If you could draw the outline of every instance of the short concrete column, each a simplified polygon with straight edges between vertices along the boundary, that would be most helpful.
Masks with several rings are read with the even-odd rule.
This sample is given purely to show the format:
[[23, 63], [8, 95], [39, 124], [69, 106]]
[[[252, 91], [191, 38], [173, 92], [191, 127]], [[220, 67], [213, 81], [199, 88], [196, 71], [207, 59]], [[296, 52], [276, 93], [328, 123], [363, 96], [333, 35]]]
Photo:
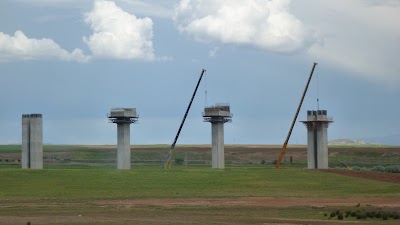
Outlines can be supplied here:
[[117, 147], [117, 168], [120, 169], [130, 169], [131, 167], [131, 161], [130, 140], [130, 124], [124, 123], [117, 125], [118, 146]]
[[218, 168], [222, 169], [225, 168], [224, 153], [224, 124], [221, 122], [215, 122], [213, 123], [212, 124], [212, 168]]
[[139, 117], [136, 112], [136, 108], [113, 108], [108, 115], [109, 121], [117, 124], [117, 169], [124, 170], [131, 168], [131, 162], [130, 141], [130, 124], [137, 122]]
[[212, 168], [225, 169], [224, 152], [224, 123], [232, 121], [232, 115], [230, 112], [230, 106], [227, 104], [217, 104], [217, 105], [206, 107], [203, 114], [204, 122], [210, 122], [212, 125], [212, 133], [211, 131], [212, 143], [211, 151], [212, 159]]

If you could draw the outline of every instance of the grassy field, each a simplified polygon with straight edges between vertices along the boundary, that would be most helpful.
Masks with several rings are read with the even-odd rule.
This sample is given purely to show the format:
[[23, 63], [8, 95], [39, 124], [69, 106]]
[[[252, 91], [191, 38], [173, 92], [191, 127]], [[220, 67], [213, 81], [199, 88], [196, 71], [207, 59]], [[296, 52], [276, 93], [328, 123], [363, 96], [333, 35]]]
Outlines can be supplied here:
[[24, 199], [24, 201], [57, 201], [105, 199], [163, 198], [183, 198], [204, 197], [221, 198], [258, 196], [273, 197], [310, 197], [310, 192], [314, 198], [326, 197], [330, 198], [345, 197], [400, 197], [400, 188], [399, 184], [381, 182], [363, 179], [356, 179], [334, 174], [310, 170], [288, 169], [279, 170], [256, 168], [236, 168], [223, 170], [201, 169], [174, 169], [169, 172], [165, 173], [159, 168], [142, 168], [127, 171], [109, 170], [86, 170], [82, 169], [66, 170], [62, 169], [40, 170], [0, 169], [0, 197], [3, 202]]
[[[215, 170], [203, 168], [193, 169], [173, 169], [166, 173], [155, 167], [143, 167], [125, 171], [106, 169], [91, 170], [83, 169], [60, 169], [40, 170], [0, 169], [0, 224], [19, 224], [24, 221], [35, 221], [35, 224], [179, 224], [254, 224], [270, 222], [272, 217], [276, 220], [292, 219], [290, 223], [305, 223], [329, 221], [323, 214], [335, 209], [331, 206], [326, 208], [312, 208], [308, 205], [292, 206], [279, 206], [280, 199], [313, 199], [317, 202], [322, 199], [354, 199], [353, 206], [357, 205], [357, 199], [400, 199], [400, 185], [396, 184], [349, 177], [318, 171], [298, 169], [234, 168], [222, 170]], [[179, 205], [180, 201], [195, 199], [211, 199], [222, 201], [237, 198], [267, 198], [271, 201], [276, 201], [277, 205], [245, 205], [237, 204], [219, 205], [197, 204]], [[156, 199], [154, 203], [124, 204], [130, 200], [134, 200]], [[157, 204], [164, 199], [177, 199], [177, 204], [167, 205]], [[400, 210], [396, 207], [389, 210]], [[378, 221], [372, 220], [371, 225]]]
[[[110, 145], [103, 146], [61, 145], [44, 145], [44, 167], [47, 169], [54, 168], [63, 169], [73, 169], [71, 168], [83, 169], [115, 168], [116, 164], [116, 146]], [[344, 162], [350, 166], [372, 167], [378, 165], [388, 166], [391, 165], [398, 165], [400, 161], [400, 147], [376, 146], [329, 146], [329, 165], [331, 168], [344, 167], [339, 161]], [[228, 167], [268, 167], [272, 168], [281, 150], [281, 146], [263, 145], [227, 145], [225, 148], [225, 162]], [[165, 156], [169, 150], [169, 146], [160, 144], [158, 145], [139, 145], [131, 147], [131, 160], [134, 165], [141, 166], [158, 166], [162, 165]], [[186, 159], [187, 164], [190, 168], [197, 167], [210, 167], [211, 159], [211, 151], [209, 145], [196, 145], [192, 146], [184, 145], [178, 145], [174, 152], [174, 158], [183, 160]], [[0, 168], [20, 168], [21, 149], [20, 145], [0, 145]], [[297, 146], [289, 146], [283, 162], [287, 166], [293, 168], [305, 168], [307, 163], [306, 146]], [[292, 157], [293, 163], [289, 162]]]
[[[400, 212], [400, 184], [345, 176], [316, 170], [306, 170], [306, 153], [304, 146], [291, 146], [288, 150], [285, 168], [278, 170], [273, 169], [273, 161], [279, 153], [281, 146], [226, 146], [225, 152], [227, 169], [215, 170], [210, 168], [210, 145], [190, 146], [178, 146], [174, 154], [175, 158], [188, 158], [189, 166], [175, 165], [171, 171], [165, 173], [160, 167], [168, 149], [167, 145], [133, 146], [132, 151], [133, 168], [127, 171], [115, 170], [116, 160], [116, 146], [66, 146], [44, 145], [44, 170], [20, 170], [20, 145], [2, 145], [0, 149], [0, 224], [27, 224], [28, 220], [34, 224], [280, 224], [338, 224], [338, 220], [330, 219], [324, 215], [336, 210], [375, 210]], [[335, 167], [337, 159], [350, 164], [375, 165], [398, 164], [400, 157], [400, 148], [377, 147], [355, 148], [341, 146], [330, 150], [330, 166]], [[359, 222], [351, 217], [345, 220], [358, 224], [397, 224], [395, 220], [370, 219]], [[288, 163], [290, 155], [294, 159], [293, 164]]]

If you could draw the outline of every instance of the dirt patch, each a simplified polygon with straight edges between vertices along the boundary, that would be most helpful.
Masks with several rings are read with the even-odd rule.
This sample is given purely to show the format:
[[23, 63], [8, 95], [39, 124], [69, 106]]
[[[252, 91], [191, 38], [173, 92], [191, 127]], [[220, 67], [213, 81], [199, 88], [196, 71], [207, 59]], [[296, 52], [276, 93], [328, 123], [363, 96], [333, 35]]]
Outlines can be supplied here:
[[[246, 224], [313, 224], [317, 225], [344, 224], [395, 224], [399, 221], [348, 221], [328, 220], [321, 215], [330, 207], [355, 206], [360, 203], [362, 207], [367, 206], [398, 210], [400, 206], [400, 199], [364, 198], [325, 199], [321, 198], [281, 198], [259, 197], [245, 197], [243, 198], [198, 198], [176, 199], [172, 198], [166, 199], [159, 198], [147, 199], [112, 200], [100, 200], [92, 202], [65, 202], [9, 203], [0, 207], [0, 224], [16, 225], [25, 224], [29, 221], [33, 224], [84, 224], [88, 225], [109, 224], [223, 224], [233, 225]], [[295, 213], [299, 211], [314, 214], [309, 219], [301, 218], [286, 218], [279, 216], [283, 211]], [[4, 209], [9, 213], [1, 213]], [[22, 214], [20, 210], [27, 211]]]
[[342, 170], [338, 170], [331, 169], [327, 170], [321, 170], [323, 171], [347, 176], [356, 177], [373, 180], [389, 182], [396, 183], [400, 183], [400, 174], [392, 173], [376, 172], [366, 171], [362, 171]]
[[[320, 225], [333, 224], [395, 224], [399, 221], [348, 221], [328, 220], [321, 215], [330, 207], [355, 206], [360, 203], [362, 207], [366, 206], [399, 209], [400, 205], [400, 199], [364, 198], [323, 199], [307, 198], [281, 198], [259, 197], [247, 197], [243, 198], [203, 198], [165, 199], [161, 198], [145, 199], [111, 200], [100, 200], [92, 202], [84, 202], [72, 203], [68, 202], [46, 203], [12, 203], [5, 206], [0, 211], [17, 207], [21, 210], [27, 210], [28, 213], [6, 214], [0, 215], [0, 224], [7, 224], [14, 225], [25, 224], [29, 221], [33, 224], [154, 224], [224, 224], [228, 225], [245, 224], [309, 224]], [[309, 210], [316, 215], [312, 218], [307, 219], [301, 218], [287, 218], [278, 215], [287, 210], [293, 210], [293, 208], [302, 210], [306, 212]]]
[[141, 199], [119, 200], [100, 200], [95, 202], [95, 204], [106, 205], [123, 205], [127, 206], [144, 205], [148, 205], [165, 207], [182, 206], [252, 206], [275, 207], [309, 206], [311, 207], [326, 206], [355, 206], [359, 203], [363, 205], [367, 205], [381, 207], [385, 206], [390, 207], [400, 207], [400, 199], [396, 199], [390, 198], [391, 199], [379, 198], [347, 198], [343, 199], [317, 198], [319, 199], [311, 198], [282, 198], [260, 197], [247, 197], [243, 198], [199, 198], [177, 199]]

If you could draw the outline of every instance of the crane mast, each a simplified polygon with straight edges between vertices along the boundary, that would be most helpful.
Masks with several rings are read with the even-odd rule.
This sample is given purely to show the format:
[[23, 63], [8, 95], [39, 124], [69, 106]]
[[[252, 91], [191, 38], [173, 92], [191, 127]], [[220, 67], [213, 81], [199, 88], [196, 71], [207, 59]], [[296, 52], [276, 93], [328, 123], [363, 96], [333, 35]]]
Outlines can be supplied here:
[[278, 169], [280, 166], [281, 161], [286, 151], [289, 140], [293, 129], [299, 113], [304, 99], [310, 83], [314, 70], [317, 64], [317, 63], [314, 62], [313, 66], [303, 93], [302, 97], [296, 112], [290, 128], [286, 139], [284, 143], [278, 159], [276, 162], [275, 168]]
[[167, 155], [165, 159], [165, 161], [162, 167], [163, 167], [164, 170], [171, 167], [171, 160], [173, 152], [174, 149], [177, 141], [186, 119], [192, 104], [203, 76], [206, 71], [205, 69], [202, 69], [202, 71], [196, 86], [190, 101], [183, 118], [177, 133], [173, 142], [170, 147], [169, 153]]

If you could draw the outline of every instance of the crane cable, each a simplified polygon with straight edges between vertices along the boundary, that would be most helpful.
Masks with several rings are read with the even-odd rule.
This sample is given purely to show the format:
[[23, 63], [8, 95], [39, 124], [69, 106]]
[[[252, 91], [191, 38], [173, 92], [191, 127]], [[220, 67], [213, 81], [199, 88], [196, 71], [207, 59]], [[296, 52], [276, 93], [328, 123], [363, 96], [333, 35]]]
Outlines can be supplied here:
[[207, 107], [208, 101], [207, 97], [208, 98], [207, 80], [207, 74], [205, 73], [204, 77], [204, 81], [205, 85], [204, 83], [205, 93], [205, 98], [204, 107]]
[[319, 76], [317, 72], [316, 76], [317, 74], [316, 81], [317, 91], [316, 95], [317, 101], [317, 110], [319, 110]]

